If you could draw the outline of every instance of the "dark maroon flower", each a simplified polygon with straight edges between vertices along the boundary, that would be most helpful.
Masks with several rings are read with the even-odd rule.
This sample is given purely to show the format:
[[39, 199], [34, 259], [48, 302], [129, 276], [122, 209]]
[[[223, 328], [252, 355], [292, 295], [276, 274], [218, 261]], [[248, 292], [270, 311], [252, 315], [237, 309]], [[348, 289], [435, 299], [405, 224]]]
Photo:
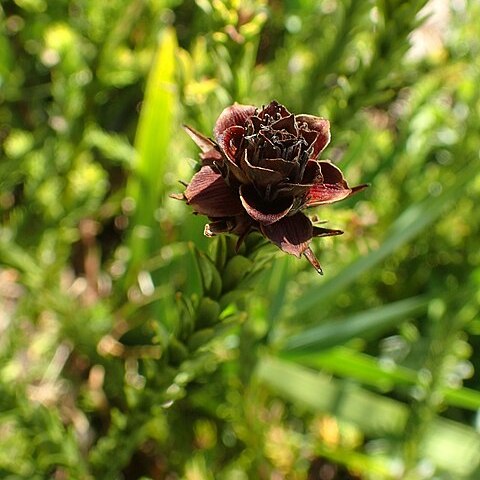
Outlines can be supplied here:
[[260, 109], [253, 106], [236, 104], [225, 109], [217, 120], [214, 129], [214, 140], [206, 137], [190, 127], [185, 127], [188, 134], [202, 150], [201, 157], [202, 167], [187, 186], [184, 194], [174, 198], [183, 198], [199, 214], [206, 215], [211, 221], [205, 228], [206, 237], [227, 232], [239, 235], [238, 246], [250, 231], [257, 230], [283, 251], [298, 257], [303, 254], [318, 272], [322, 273], [320, 265], [309, 246], [312, 237], [337, 235], [344, 232], [314, 226], [301, 211], [306, 208], [339, 201], [363, 189], [365, 184], [350, 189], [339, 168], [328, 161], [318, 161], [317, 158], [330, 141], [329, 120], [309, 115], [293, 115], [282, 105], [273, 100], [269, 105]]

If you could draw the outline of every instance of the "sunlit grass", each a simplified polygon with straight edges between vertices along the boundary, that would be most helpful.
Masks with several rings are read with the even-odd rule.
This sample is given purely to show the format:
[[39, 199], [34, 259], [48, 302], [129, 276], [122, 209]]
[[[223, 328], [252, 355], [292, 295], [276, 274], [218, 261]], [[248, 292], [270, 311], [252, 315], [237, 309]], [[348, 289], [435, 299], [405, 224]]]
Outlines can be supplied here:
[[[480, 7], [474, 2], [444, 7], [424, 31], [426, 53], [412, 57], [412, 31], [421, 24], [423, 1], [363, 2], [171, 1], [55, 2], [6, 0], [0, 7], [0, 362], [0, 474], [1, 478], [164, 479], [322, 479], [319, 464], [340, 478], [385, 479], [475, 479], [480, 475], [479, 392], [479, 234], [479, 31]], [[325, 116], [331, 120], [332, 142], [321, 158], [339, 162], [351, 184], [369, 182], [370, 188], [342, 204], [319, 208], [313, 213], [330, 228], [344, 229], [344, 236], [312, 241], [326, 273], [321, 279], [301, 260], [285, 255], [253, 234], [238, 252], [233, 237], [204, 238], [204, 219], [167, 195], [180, 192], [197, 167], [198, 152], [180, 125], [188, 124], [209, 137], [221, 109], [234, 102], [262, 105], [276, 98], [294, 112]]]

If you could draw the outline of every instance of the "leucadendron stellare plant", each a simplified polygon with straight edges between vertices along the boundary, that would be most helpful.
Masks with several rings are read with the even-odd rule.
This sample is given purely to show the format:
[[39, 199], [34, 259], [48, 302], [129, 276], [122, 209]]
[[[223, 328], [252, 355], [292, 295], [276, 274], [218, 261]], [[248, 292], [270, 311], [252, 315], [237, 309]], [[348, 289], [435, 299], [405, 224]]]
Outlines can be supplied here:
[[183, 194], [174, 196], [190, 204], [195, 213], [207, 216], [210, 221], [205, 227], [205, 236], [212, 237], [221, 233], [230, 233], [238, 236], [237, 248], [241, 245], [246, 236], [253, 231], [258, 231], [269, 241], [285, 252], [298, 257], [305, 256], [318, 273], [322, 274], [322, 268], [310, 246], [312, 238], [338, 235], [344, 232], [316, 226], [302, 211], [308, 208], [340, 201], [365, 188], [365, 184], [350, 188], [340, 169], [328, 160], [317, 160], [320, 154], [330, 142], [330, 125], [327, 119], [305, 114], [295, 115], [277, 101], [273, 101], [261, 108], [249, 105], [234, 104], [223, 111], [218, 118], [213, 129], [213, 139], [207, 137], [189, 126], [185, 127], [188, 134], [201, 149], [201, 169], [193, 177]]
[[185, 394], [186, 383], [202, 374], [212, 354], [208, 346], [245, 318], [242, 311], [247, 291], [257, 283], [257, 274], [262, 272], [277, 250], [274, 245], [284, 252], [299, 257], [304, 255], [317, 271], [322, 274], [321, 266], [310, 246], [312, 238], [337, 235], [344, 232], [315, 225], [302, 211], [308, 208], [340, 201], [363, 189], [366, 184], [350, 188], [339, 168], [329, 161], [317, 159], [330, 141], [329, 120], [311, 115], [294, 115], [275, 100], [263, 107], [235, 104], [225, 109], [215, 123], [212, 140], [187, 125], [185, 130], [200, 148], [201, 168], [193, 177], [183, 193], [172, 195], [192, 206], [194, 213], [207, 216], [209, 220], [204, 229], [206, 237], [217, 237], [207, 254], [191, 246], [199, 273], [202, 293], [198, 296], [177, 295], [179, 307], [179, 327], [169, 342], [169, 359], [175, 376], [170, 379], [177, 388], [167, 388], [168, 401], [173, 401]]

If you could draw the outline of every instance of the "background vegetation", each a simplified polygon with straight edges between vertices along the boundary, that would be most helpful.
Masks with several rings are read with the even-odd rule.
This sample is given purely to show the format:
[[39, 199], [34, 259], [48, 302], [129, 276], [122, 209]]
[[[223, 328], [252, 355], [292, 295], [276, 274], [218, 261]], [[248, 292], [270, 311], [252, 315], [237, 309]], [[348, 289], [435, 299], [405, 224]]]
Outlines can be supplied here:
[[[2, 0], [0, 7], [0, 430], [0, 477], [7, 479], [330, 479], [480, 479], [480, 380], [479, 255], [480, 47], [480, 3], [436, 0], [434, 16], [422, 9], [427, 1], [268, 0]], [[167, 194], [183, 190], [177, 179], [190, 180], [199, 151], [180, 128], [184, 122], [209, 135], [222, 108], [234, 102], [263, 105], [275, 98], [294, 112], [326, 116], [332, 123], [332, 144], [322, 156], [339, 162], [351, 184], [369, 181], [372, 187], [356, 198], [312, 212], [346, 234], [313, 242], [326, 274], [321, 279], [306, 262], [283, 255], [253, 235], [238, 256], [227, 237], [210, 240], [202, 237], [204, 219], [193, 216], [185, 204], [169, 199]]]

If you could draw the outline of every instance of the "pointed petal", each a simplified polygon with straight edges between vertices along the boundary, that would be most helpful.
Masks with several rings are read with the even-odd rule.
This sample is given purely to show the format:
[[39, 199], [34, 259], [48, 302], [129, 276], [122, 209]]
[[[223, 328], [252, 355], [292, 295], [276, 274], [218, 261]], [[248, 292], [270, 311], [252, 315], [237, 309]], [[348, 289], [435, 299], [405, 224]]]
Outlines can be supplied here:
[[261, 231], [270, 241], [278, 246], [282, 250], [287, 253], [294, 255], [298, 257], [307, 250], [312, 237], [313, 228], [310, 219], [301, 213], [298, 213], [292, 216], [288, 216], [270, 225], [261, 225]]
[[281, 158], [268, 158], [266, 159], [262, 159], [260, 166], [272, 170], [274, 170], [282, 174], [282, 177], [287, 178], [295, 166], [295, 162], [287, 161]]
[[218, 143], [219, 137], [223, 134], [226, 129], [233, 126], [242, 126], [246, 123], [244, 122], [255, 113], [256, 107], [249, 105], [235, 104], [231, 106], [224, 109], [218, 118], [214, 127], [214, 137]]
[[243, 212], [242, 205], [238, 196], [235, 191], [228, 186], [222, 176], [216, 172], [209, 166], [204, 166], [192, 179], [184, 193], [187, 203], [191, 205], [196, 212], [211, 217], [227, 217], [236, 215]]
[[239, 150], [242, 146], [245, 130], [243, 127], [235, 126], [230, 127], [221, 134], [219, 138], [219, 146], [225, 157], [227, 166], [232, 174], [240, 183], [245, 184], [251, 183], [248, 178], [237, 163], [237, 159], [239, 154]]
[[292, 113], [291, 115], [282, 118], [275, 122], [271, 125], [271, 128], [275, 130], [285, 130], [291, 134], [297, 136], [297, 132], [295, 122], [295, 117]]
[[318, 162], [321, 168], [323, 179], [323, 183], [315, 184], [309, 189], [308, 194], [307, 206], [313, 206], [331, 203], [342, 200], [347, 197], [352, 193], [352, 189], [347, 184], [340, 169], [329, 162]]
[[358, 193], [362, 191], [370, 186], [369, 184], [362, 184], [351, 188], [351, 195]]
[[[228, 165], [228, 169], [231, 174], [239, 183], [244, 184], [250, 184], [251, 182], [244, 172], [243, 172], [241, 168], [229, 159], [227, 157], [226, 162], [227, 167]], [[228, 176], [229, 180], [231, 179], [231, 176]]]
[[216, 143], [191, 127], [184, 125], [182, 126], [186, 132], [202, 151], [200, 155], [202, 162], [202, 166], [208, 165], [212, 165], [216, 163], [220, 165], [223, 163], [223, 158], [221, 153], [217, 149]]
[[310, 159], [306, 164], [301, 183], [304, 184], [312, 184], [320, 183], [323, 179], [323, 174], [321, 166], [322, 162], [315, 161]]
[[323, 151], [330, 141], [330, 124], [328, 120], [323, 118], [310, 115], [297, 115], [296, 119], [300, 128], [302, 123], [306, 124], [309, 130], [317, 132], [317, 137], [313, 144], [313, 151], [310, 158], [317, 158], [319, 154]]
[[218, 143], [220, 148], [224, 153], [228, 159], [235, 163], [236, 163], [237, 155], [238, 150], [242, 147], [243, 140], [245, 133], [245, 128], [238, 126], [232, 126], [227, 129], [219, 136]]
[[204, 153], [210, 150], [215, 148], [216, 144], [210, 139], [191, 127], [187, 125], [183, 125], [183, 127], [186, 132], [190, 137]]
[[305, 206], [309, 207], [333, 203], [344, 199], [351, 194], [351, 190], [342, 188], [335, 185], [323, 184], [315, 185], [309, 188], [308, 195], [308, 199]]
[[345, 188], [349, 188], [341, 170], [335, 165], [329, 161], [319, 161], [318, 163], [320, 167], [323, 178], [323, 182], [329, 184], [337, 184], [342, 186]]
[[248, 159], [248, 153], [246, 149], [241, 161], [241, 169], [254, 184], [261, 187], [265, 187], [270, 184], [276, 184], [280, 182], [284, 177], [280, 172], [273, 170], [261, 167], [255, 166], [250, 163]]
[[220, 165], [222, 165], [224, 160], [222, 155], [219, 151], [215, 149], [212, 149], [206, 152], [202, 152], [200, 155], [202, 166], [209, 165], [211, 166], [215, 164]]
[[302, 182], [300, 183], [285, 182], [278, 186], [275, 193], [280, 197], [287, 195], [292, 195], [296, 197], [304, 196], [311, 188], [322, 181], [323, 177], [321, 172], [320, 163], [322, 163], [315, 160], [308, 160], [303, 176]]
[[272, 203], [267, 202], [260, 196], [252, 185], [241, 185], [240, 190], [240, 199], [244, 208], [253, 219], [264, 225], [268, 225], [277, 222], [282, 218], [286, 216], [293, 206], [293, 198], [285, 198]]
[[309, 246], [303, 253], [305, 257], [320, 275], [323, 275], [323, 271], [321, 266], [318, 260], [313, 252]]
[[313, 185], [308, 185], [288, 183], [280, 183], [273, 191], [275, 198], [294, 197], [302, 197], [307, 194]]
[[322, 237], [333, 236], [342, 235], [344, 232], [340, 230], [336, 230], [324, 228], [316, 226], [313, 226], [313, 237]]
[[[303, 124], [304, 127], [299, 129], [300, 134], [304, 139], [311, 150], [313, 153], [313, 147], [318, 137], [318, 133], [315, 131], [307, 129], [305, 129], [305, 124]], [[314, 158], [312, 154], [311, 156], [313, 158]]]

